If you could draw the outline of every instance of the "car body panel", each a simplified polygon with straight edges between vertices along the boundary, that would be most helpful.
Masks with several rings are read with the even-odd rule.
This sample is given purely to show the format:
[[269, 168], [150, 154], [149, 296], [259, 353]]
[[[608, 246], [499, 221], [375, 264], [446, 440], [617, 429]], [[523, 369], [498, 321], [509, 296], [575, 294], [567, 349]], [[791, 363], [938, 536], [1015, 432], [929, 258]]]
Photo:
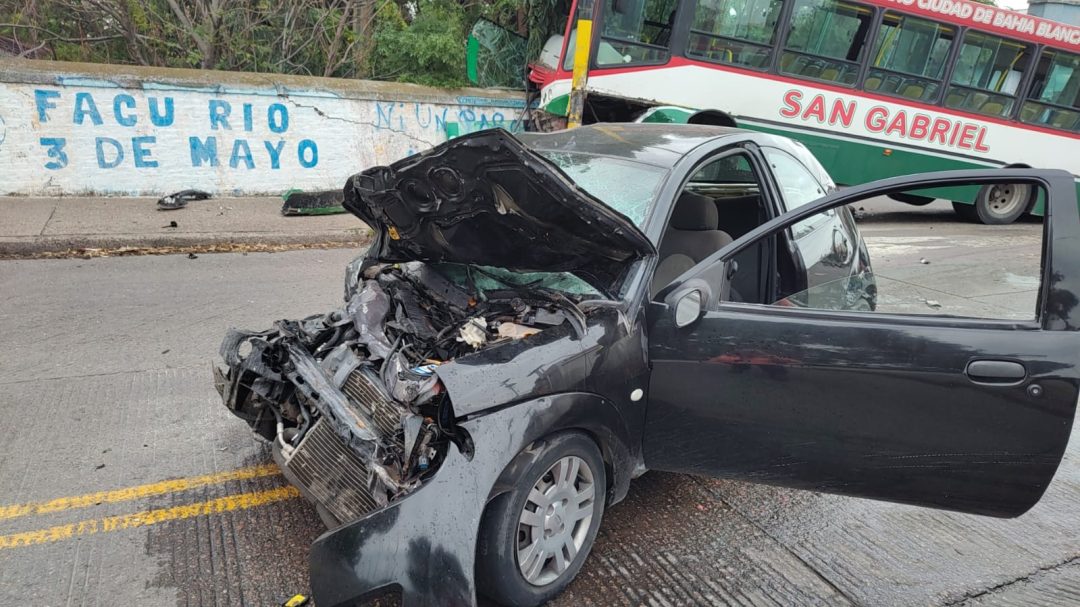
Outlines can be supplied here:
[[[315, 541], [310, 552], [311, 588], [319, 606], [345, 607], [386, 590], [399, 590], [406, 606], [476, 605], [474, 566], [480, 519], [486, 503], [498, 489], [501, 472], [531, 443], [560, 430], [583, 431], [616, 445], [632, 438], [614, 423], [619, 415], [616, 405], [589, 393], [564, 393], [532, 399], [464, 421], [459, 427], [475, 438], [475, 449], [467, 454], [452, 445], [446, 460], [431, 481], [410, 495], [365, 518], [327, 532]], [[629, 477], [619, 477], [621, 466], [617, 466], [612, 491], [624, 494]]]
[[742, 140], [753, 133], [742, 129], [697, 125], [662, 125], [607, 123], [580, 128], [546, 133], [524, 133], [516, 136], [530, 148], [536, 150], [611, 156], [666, 168], [673, 167], [688, 154], [702, 146], [715, 146], [717, 139], [730, 138], [734, 140]]
[[[452, 399], [456, 416], [468, 416], [496, 407], [511, 405], [522, 400], [564, 391], [580, 391], [598, 394], [610, 399], [623, 398], [636, 388], [644, 388], [648, 373], [640, 322], [630, 323], [621, 310], [613, 308], [597, 309], [590, 314], [585, 334], [578, 338], [566, 324], [545, 331], [529, 339], [482, 351], [439, 366], [436, 372]], [[633, 425], [636, 434], [640, 432], [640, 422]]]
[[[1034, 180], [1048, 187], [1052, 204], [1047, 227], [1049, 255], [1044, 271], [1040, 323], [823, 311], [712, 302], [702, 318], [689, 327], [675, 328], [670, 315], [655, 305], [650, 328], [650, 361], [653, 367], [643, 451], [649, 468], [691, 472], [996, 516], [1017, 516], [1035, 504], [1051, 480], [1067, 443], [1080, 389], [1080, 263], [1080, 225], [1071, 176], [1061, 171], [1005, 170], [935, 173], [869, 184], [835, 194], [769, 222], [725, 248], [676, 281], [725, 275], [724, 263], [755, 242], [825, 209], [896, 188], [910, 189], [925, 184], [954, 184], [992, 175], [994, 180]], [[1006, 385], [978, 383], [964, 373], [969, 363], [977, 360], [1016, 361], [1026, 366], [1026, 378]]]
[[501, 267], [512, 270], [574, 273], [605, 293], [612, 293], [632, 262], [655, 252], [646, 237], [627, 219], [581, 189], [552, 164], [537, 155], [504, 130], [496, 129], [465, 135], [385, 167], [374, 167], [351, 177], [345, 188], [344, 207], [367, 223], [377, 234], [371, 253], [381, 261], [449, 262]]
[[[435, 371], [453, 408], [446, 427], [439, 411], [440, 430], [452, 434], [441, 462], [422, 483], [365, 515], [325, 532], [310, 549], [311, 587], [319, 606], [349, 605], [387, 589], [400, 589], [405, 605], [476, 604], [474, 569], [481, 517], [489, 500], [508, 490], [532, 443], [561, 430], [583, 432], [596, 440], [605, 458], [609, 505], [625, 497], [630, 478], [651, 466], [999, 515], [1015, 515], [1046, 487], [1068, 438], [1078, 385], [1080, 268], [1077, 262], [1057, 264], [1047, 278], [1042, 326], [870, 315], [854, 320], [845, 312], [821, 312], [713, 302], [709, 312], [690, 327], [676, 329], [666, 304], [648, 301], [657, 248], [679, 193], [697, 166], [738, 147], [763, 163], [754, 145], [795, 149], [795, 144], [770, 135], [699, 125], [600, 125], [549, 135], [522, 136], [535, 149], [614, 155], [663, 167], [669, 172], [658, 190], [656, 205], [640, 229], [572, 185], [555, 167], [504, 134], [477, 133], [350, 181], [346, 188], [347, 206], [376, 229], [376, 243], [348, 275], [353, 284], [383, 261], [447, 261], [575, 272], [601, 288], [621, 291], [617, 300], [578, 301], [587, 320], [579, 331], [568, 322], [524, 339], [442, 361]], [[728, 261], [760, 239], [841, 199], [835, 194], [773, 219], [709, 257], [660, 292], [667, 295], [692, 278], [709, 280], [717, 297], [727, 292]], [[991, 388], [988, 397], [955, 376], [955, 367], [967, 359], [1008, 354], [1022, 359], [1043, 397], [1037, 399], [1017, 386]], [[1080, 227], [1075, 202], [1061, 204], [1054, 196], [1051, 233], [1054, 259], [1080, 260]], [[465, 186], [449, 194], [479, 193], [462, 207], [410, 207], [405, 200], [433, 201], [420, 191], [443, 178], [431, 174], [446, 165], [455, 167]], [[489, 181], [536, 188], [534, 192], [514, 196], [517, 220], [500, 214]], [[779, 210], [779, 191], [770, 172], [761, 170], [766, 201]], [[545, 212], [541, 191], [558, 205], [556, 225], [535, 220]], [[1001, 350], [1003, 330], [1016, 339], [1007, 354]], [[1038, 173], [1058, 190], [1061, 175]], [[1002, 495], [988, 495], [987, 485], [1001, 481]], [[223, 399], [238, 392], [222, 378]], [[989, 434], [977, 423], [984, 417], [994, 424]], [[872, 192], [868, 185], [844, 193]], [[447, 162], [440, 154], [462, 155]]]

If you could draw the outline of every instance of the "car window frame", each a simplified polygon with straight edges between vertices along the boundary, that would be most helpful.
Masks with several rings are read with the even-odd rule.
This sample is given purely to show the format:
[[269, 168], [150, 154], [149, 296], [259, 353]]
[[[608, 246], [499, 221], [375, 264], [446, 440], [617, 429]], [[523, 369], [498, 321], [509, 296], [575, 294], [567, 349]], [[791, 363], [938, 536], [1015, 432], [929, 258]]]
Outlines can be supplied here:
[[[809, 167], [798, 157], [779, 147], [778, 146], [761, 146], [760, 152], [777, 187], [779, 197], [784, 213], [791, 212], [829, 195], [831, 190], [828, 185], [822, 183], [813, 169]], [[772, 165], [772, 161], [769, 155], [772, 152], [779, 153], [796, 163], [817, 185], [822, 195], [793, 208], [789, 208], [788, 202], [785, 196], [785, 189]], [[825, 222], [824, 218], [805, 225], [806, 231], [797, 231], [798, 223], [788, 227], [788, 236], [793, 242], [801, 239], [817, 230]], [[835, 217], [835, 212], [830, 214]]]
[[[798, 308], [731, 301], [728, 280], [712, 293], [715, 301], [705, 305], [708, 310], [724, 310], [767, 315], [797, 315], [812, 321], [818, 319], [839, 319], [864, 323], [887, 322], [899, 325], [1001, 328], [1019, 330], [1063, 330], [1047, 326], [1053, 319], [1044, 309], [1050, 293], [1055, 252], [1063, 253], [1062, 257], [1070, 257], [1062, 250], [1072, 246], [1080, 253], [1080, 244], [1067, 245], [1068, 237], [1056, 241], [1053, 226], [1054, 208], [1061, 215], [1073, 215], [1073, 241], [1080, 237], [1080, 231], [1074, 177], [1065, 171], [1054, 169], [1015, 169], [976, 169], [944, 171], [897, 177], [866, 183], [839, 191], [773, 219], [711, 255], [658, 291], [653, 300], [660, 301], [686, 281], [706, 274], [727, 277], [730, 271], [729, 263], [735, 255], [759, 241], [793, 225], [799, 221], [826, 209], [839, 207], [860, 199], [924, 187], [967, 185], [974, 181], [982, 185], [989, 183], [1030, 183], [1046, 189], [1047, 206], [1044, 218], [1040, 283], [1036, 301], [1035, 318], [1028, 320], [981, 318], [961, 316], [909, 314], [887, 312]], [[1067, 276], [1066, 280], [1080, 281], [1080, 272], [1075, 276]], [[1071, 312], [1073, 317], [1080, 317], [1079, 310]], [[1075, 290], [1080, 293], [1080, 283]]]
[[[669, 201], [662, 220], [656, 212], [641, 229], [659, 251], [661, 241], [669, 223], [678, 197], [687, 186], [694, 175], [703, 167], [711, 162], [736, 154], [746, 154], [750, 159], [751, 167], [762, 181], [760, 194], [764, 199], [770, 218], [765, 224], [773, 221], [786, 213], [778, 188], [761, 150], [762, 144], [748, 139], [744, 139], [705, 152], [698, 156], [686, 156], [689, 165], [680, 170], [669, 173], [666, 183], [662, 186], [661, 191]], [[702, 270], [721, 252], [732, 246], [729, 244], [694, 265], [674, 281], [660, 289], [650, 297], [647, 287], [651, 282], [660, 261], [658, 254], [641, 281], [645, 286], [644, 301], [659, 302], [683, 276], [702, 274], [697, 270]], [[771, 266], [775, 264], [775, 255], [770, 261]]]

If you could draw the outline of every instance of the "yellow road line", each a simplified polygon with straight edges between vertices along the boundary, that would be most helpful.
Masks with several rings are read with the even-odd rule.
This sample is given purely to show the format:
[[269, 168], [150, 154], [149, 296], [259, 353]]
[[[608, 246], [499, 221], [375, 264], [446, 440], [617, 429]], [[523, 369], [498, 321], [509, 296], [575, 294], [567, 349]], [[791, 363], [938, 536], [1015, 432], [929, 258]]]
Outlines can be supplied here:
[[230, 495], [211, 500], [167, 508], [151, 510], [129, 514], [93, 519], [26, 532], [0, 536], [0, 550], [4, 549], [43, 544], [69, 539], [74, 537], [141, 527], [171, 521], [250, 508], [298, 497], [301, 493], [290, 485], [269, 490]]
[[194, 488], [237, 480], [243, 480], [280, 474], [279, 468], [273, 464], [266, 464], [206, 475], [169, 480], [114, 490], [102, 491], [77, 496], [63, 497], [41, 502], [0, 506], [0, 520], [10, 519], [33, 514], [44, 514], [76, 508], [87, 507], [105, 503], [114, 503], [187, 490]]

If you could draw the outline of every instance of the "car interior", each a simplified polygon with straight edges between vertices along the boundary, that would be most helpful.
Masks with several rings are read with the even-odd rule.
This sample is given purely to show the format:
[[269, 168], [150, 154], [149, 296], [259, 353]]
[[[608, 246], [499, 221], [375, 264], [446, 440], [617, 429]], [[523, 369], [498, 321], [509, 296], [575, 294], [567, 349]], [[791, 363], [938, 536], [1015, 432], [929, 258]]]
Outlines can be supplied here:
[[[761, 182], [747, 156], [742, 153], [723, 157], [706, 164], [694, 174], [684, 187], [677, 200], [659, 247], [659, 262], [652, 284], [652, 294], [656, 293], [684, 272], [727, 244], [749, 232], [769, 219], [771, 214], [761, 193]], [[739, 269], [732, 282], [732, 298], [739, 301], [759, 301], [763, 295], [760, 291], [763, 247], [752, 247], [735, 256]]]

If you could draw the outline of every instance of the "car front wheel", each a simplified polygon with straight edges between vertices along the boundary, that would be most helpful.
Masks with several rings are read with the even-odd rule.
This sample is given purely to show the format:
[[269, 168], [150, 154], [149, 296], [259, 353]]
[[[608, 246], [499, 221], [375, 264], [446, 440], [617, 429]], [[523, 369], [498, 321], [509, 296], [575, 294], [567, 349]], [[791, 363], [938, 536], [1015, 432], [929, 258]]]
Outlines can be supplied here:
[[606, 475], [601, 455], [595, 443], [586, 434], [566, 433], [544, 439], [531, 453], [531, 461], [513, 481], [514, 489], [497, 497], [490, 502], [482, 519], [477, 554], [478, 591], [503, 604], [527, 606], [539, 605], [555, 597], [570, 583], [580, 569], [593, 543], [602, 517], [605, 501]]

